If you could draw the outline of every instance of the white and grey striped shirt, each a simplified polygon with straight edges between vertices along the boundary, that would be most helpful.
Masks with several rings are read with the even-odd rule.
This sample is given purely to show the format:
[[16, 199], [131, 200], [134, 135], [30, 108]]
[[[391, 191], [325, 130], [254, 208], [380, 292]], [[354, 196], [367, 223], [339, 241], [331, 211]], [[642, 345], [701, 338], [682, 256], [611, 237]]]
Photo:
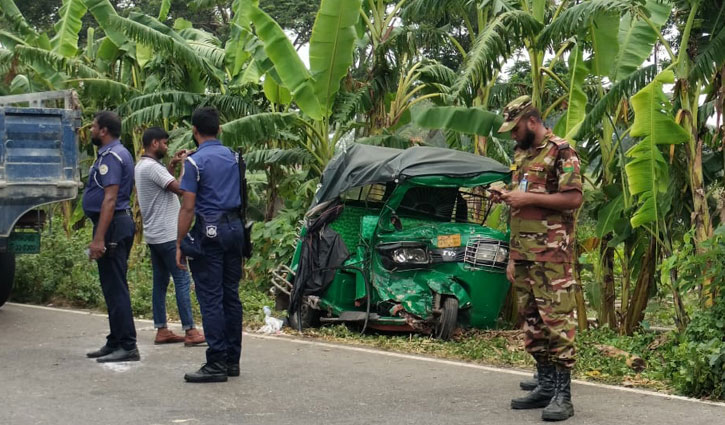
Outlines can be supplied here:
[[135, 167], [135, 179], [137, 195], [143, 221], [143, 231], [146, 242], [150, 244], [158, 244], [176, 240], [177, 234], [177, 224], [180, 205], [178, 198], [173, 192], [166, 190], [167, 186], [175, 179], [160, 162], [152, 158], [142, 156]]

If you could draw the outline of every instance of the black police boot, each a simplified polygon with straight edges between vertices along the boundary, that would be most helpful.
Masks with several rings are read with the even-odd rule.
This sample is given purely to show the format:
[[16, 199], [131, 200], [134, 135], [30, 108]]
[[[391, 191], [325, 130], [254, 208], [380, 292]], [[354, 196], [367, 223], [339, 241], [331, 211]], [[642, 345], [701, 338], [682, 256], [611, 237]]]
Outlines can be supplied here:
[[534, 372], [533, 379], [524, 380], [519, 383], [521, 389], [527, 391], [531, 391], [535, 389], [538, 385], [538, 373]]
[[117, 362], [140, 361], [140, 355], [138, 349], [136, 348], [128, 350], [122, 348], [118, 348], [109, 354], [98, 358], [95, 360], [100, 363]]
[[184, 374], [184, 379], [188, 382], [196, 383], [213, 382], [225, 382], [228, 380], [227, 376], [227, 365], [223, 362], [216, 362], [212, 363], [205, 363], [198, 371]]
[[546, 407], [549, 403], [555, 392], [555, 378], [556, 370], [555, 366], [549, 363], [537, 363], [538, 383], [535, 389], [525, 396], [520, 398], [511, 399], [511, 409], [530, 409]]
[[115, 348], [110, 347], [107, 345], [103, 345], [100, 349], [90, 352], [86, 353], [87, 358], [96, 358], [108, 355], [109, 354], [110, 354], [117, 349]]
[[239, 363], [229, 363], [229, 361], [226, 365], [227, 375], [230, 377], [236, 377], [240, 376], [240, 367]]
[[555, 393], [549, 404], [545, 408], [542, 413], [542, 419], [548, 421], [560, 421], [565, 420], [574, 415], [574, 409], [571, 400], [571, 377], [569, 369], [557, 367], [555, 377]]

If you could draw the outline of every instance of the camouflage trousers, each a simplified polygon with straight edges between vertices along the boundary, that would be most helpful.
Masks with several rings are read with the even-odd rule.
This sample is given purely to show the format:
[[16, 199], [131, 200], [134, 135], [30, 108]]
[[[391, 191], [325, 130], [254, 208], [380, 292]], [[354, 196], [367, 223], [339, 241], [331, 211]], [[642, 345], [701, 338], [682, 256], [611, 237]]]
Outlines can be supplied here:
[[515, 261], [515, 289], [520, 313], [523, 319], [523, 329], [525, 333], [525, 348], [537, 361], [550, 362], [565, 368], [573, 368], [575, 361], [575, 348], [574, 343], [576, 324], [574, 319], [575, 297], [575, 281], [573, 277], [571, 264], [566, 263]]

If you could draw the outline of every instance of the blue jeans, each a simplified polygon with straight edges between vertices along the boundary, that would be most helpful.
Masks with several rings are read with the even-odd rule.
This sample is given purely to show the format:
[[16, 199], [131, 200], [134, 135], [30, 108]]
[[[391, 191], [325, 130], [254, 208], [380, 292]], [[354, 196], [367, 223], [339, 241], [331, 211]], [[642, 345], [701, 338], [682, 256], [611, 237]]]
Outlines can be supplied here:
[[152, 303], [154, 324], [155, 328], [162, 328], [167, 326], [166, 305], [166, 297], [170, 274], [173, 278], [176, 298], [180, 319], [184, 330], [194, 328], [190, 297], [190, 278], [188, 272], [176, 267], [176, 241], [170, 241], [159, 244], [149, 244], [153, 273]]

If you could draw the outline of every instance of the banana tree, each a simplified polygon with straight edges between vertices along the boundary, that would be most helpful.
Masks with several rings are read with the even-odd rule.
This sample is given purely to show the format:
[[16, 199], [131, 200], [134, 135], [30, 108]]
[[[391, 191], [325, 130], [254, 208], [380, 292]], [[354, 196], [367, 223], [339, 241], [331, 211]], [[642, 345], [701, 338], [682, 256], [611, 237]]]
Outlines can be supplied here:
[[[277, 23], [254, 3], [249, 5], [248, 13], [257, 36], [274, 68], [274, 75], [269, 71], [266, 78], [278, 77], [280, 85], [289, 91], [292, 100], [299, 109], [297, 124], [304, 128], [304, 137], [299, 140], [299, 147], [305, 150], [314, 160], [310, 166], [315, 175], [319, 175], [333, 154], [335, 145], [348, 129], [343, 127], [331, 128], [334, 101], [342, 80], [352, 63], [354, 43], [357, 35], [355, 27], [360, 16], [360, 1], [323, 0], [314, 23], [309, 48], [309, 70], [303, 63], [293, 46]], [[246, 118], [253, 120], [254, 116]]]
[[[679, 107], [676, 118], [680, 124], [689, 134], [685, 147], [689, 176], [690, 191], [692, 198], [692, 225], [695, 230], [694, 244], [698, 253], [703, 251], [703, 242], [712, 237], [713, 232], [712, 219], [708, 204], [703, 175], [703, 140], [700, 136], [701, 132], [698, 126], [698, 114], [700, 98], [703, 88], [711, 84], [725, 60], [725, 5], [721, 1], [709, 0], [678, 1], [678, 6], [683, 12], [680, 16], [687, 16], [679, 40], [677, 56], [672, 58], [674, 63], [673, 67], [677, 80], [675, 84]], [[703, 283], [703, 303], [711, 307], [713, 300], [713, 294], [710, 288], [710, 282], [706, 279]], [[697, 51], [702, 52], [695, 56], [691, 53]]]

